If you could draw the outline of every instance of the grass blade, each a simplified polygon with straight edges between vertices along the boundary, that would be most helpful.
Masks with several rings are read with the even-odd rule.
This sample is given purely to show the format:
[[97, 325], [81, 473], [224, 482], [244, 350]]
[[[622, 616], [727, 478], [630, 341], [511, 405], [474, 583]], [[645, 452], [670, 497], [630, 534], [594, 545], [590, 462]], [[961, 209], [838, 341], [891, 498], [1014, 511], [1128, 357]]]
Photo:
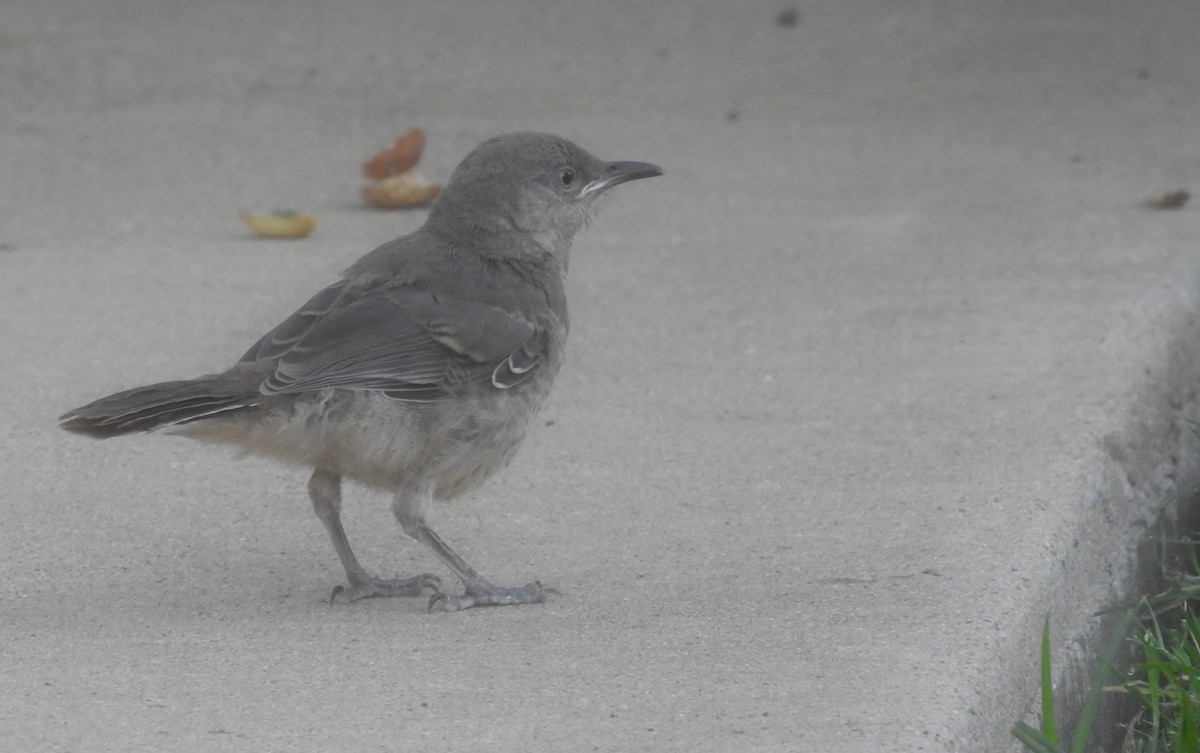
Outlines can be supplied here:
[[1012, 735], [1034, 753], [1065, 753], [1060, 746], [1046, 739], [1044, 735], [1024, 722], [1019, 722], [1012, 728]]
[[1059, 743], [1053, 699], [1053, 687], [1051, 665], [1050, 632], [1049, 615], [1046, 616], [1042, 633], [1040, 653], [1040, 670], [1042, 710], [1042, 733], [1047, 741], [1056, 745]]
[[1071, 753], [1085, 753], [1088, 739], [1095, 717], [1108, 669], [1112, 665], [1124, 641], [1135, 618], [1134, 611], [1127, 611], [1113, 633], [1096, 669], [1092, 686], [1085, 700], [1078, 725], [1072, 738]]

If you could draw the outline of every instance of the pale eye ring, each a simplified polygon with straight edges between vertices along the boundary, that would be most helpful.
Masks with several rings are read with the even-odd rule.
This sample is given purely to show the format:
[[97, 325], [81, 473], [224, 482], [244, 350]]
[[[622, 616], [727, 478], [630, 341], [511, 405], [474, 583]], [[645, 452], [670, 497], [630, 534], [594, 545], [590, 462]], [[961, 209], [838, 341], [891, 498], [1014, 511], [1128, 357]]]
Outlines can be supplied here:
[[575, 177], [575, 171], [569, 168], [564, 168], [559, 172], [558, 177], [560, 184], [565, 188], [569, 188], [574, 183]]

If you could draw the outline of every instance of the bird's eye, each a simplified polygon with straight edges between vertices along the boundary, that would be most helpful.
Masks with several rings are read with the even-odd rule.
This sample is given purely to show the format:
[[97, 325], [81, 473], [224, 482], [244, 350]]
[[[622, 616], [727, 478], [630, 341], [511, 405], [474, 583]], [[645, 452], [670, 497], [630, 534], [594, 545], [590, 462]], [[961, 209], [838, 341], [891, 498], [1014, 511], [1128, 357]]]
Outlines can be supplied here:
[[573, 183], [575, 179], [575, 172], [569, 168], [564, 168], [559, 173], [558, 177], [560, 184], [564, 187], [570, 187]]

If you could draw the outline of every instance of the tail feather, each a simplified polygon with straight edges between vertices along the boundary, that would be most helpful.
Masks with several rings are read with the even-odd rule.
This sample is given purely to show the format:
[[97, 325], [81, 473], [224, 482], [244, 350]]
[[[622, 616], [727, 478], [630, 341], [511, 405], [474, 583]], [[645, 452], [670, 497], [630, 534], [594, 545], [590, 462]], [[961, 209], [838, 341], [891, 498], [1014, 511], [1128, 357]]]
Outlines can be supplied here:
[[231, 384], [229, 380], [218, 376], [190, 380], [167, 382], [140, 387], [116, 393], [70, 411], [59, 418], [60, 428], [97, 438], [107, 438], [135, 432], [151, 431], [165, 426], [183, 424], [220, 414], [243, 410], [256, 404], [257, 394], [247, 394], [244, 385]]

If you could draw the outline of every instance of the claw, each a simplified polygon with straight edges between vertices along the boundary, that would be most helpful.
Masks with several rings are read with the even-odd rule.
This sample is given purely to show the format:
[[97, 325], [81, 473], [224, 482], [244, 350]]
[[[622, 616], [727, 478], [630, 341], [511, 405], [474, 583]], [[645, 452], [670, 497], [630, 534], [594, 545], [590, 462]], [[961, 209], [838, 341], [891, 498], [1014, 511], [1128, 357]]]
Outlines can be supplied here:
[[427, 613], [432, 613], [434, 607], [439, 601], [446, 602], [447, 598], [446, 594], [438, 590], [431, 597], [427, 606]]
[[439, 577], [429, 574], [423, 574], [405, 579], [380, 579], [369, 576], [351, 576], [349, 585], [337, 585], [330, 594], [331, 605], [335, 602], [348, 603], [369, 597], [420, 596], [426, 587], [438, 593], [440, 582]]
[[546, 602], [551, 595], [556, 596], [561, 595], [556, 589], [545, 588], [538, 580], [520, 588], [496, 588], [481, 579], [468, 585], [462, 595], [449, 596], [439, 592], [431, 598], [428, 606], [429, 612], [440, 603], [442, 611], [459, 611], [475, 607], [526, 604], [537, 604]]

